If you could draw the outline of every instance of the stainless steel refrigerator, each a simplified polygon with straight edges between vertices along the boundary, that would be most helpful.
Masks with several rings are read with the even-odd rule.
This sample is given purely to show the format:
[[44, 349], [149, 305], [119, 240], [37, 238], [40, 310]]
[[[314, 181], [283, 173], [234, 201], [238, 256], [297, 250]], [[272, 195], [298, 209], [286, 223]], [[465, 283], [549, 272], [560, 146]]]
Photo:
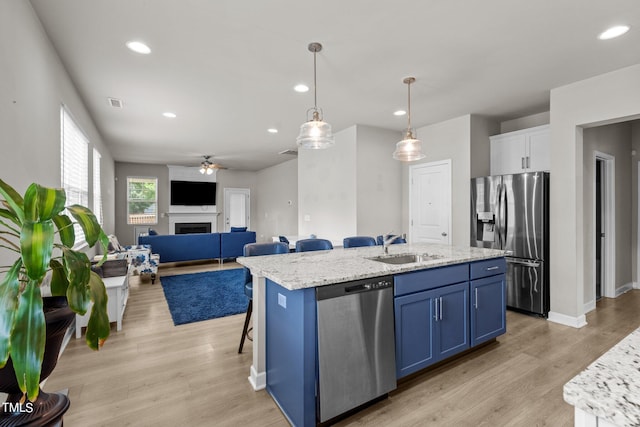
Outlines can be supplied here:
[[513, 309], [548, 317], [549, 307], [549, 172], [531, 172], [519, 174], [483, 177], [471, 179], [471, 246], [505, 250], [507, 265], [507, 307]]

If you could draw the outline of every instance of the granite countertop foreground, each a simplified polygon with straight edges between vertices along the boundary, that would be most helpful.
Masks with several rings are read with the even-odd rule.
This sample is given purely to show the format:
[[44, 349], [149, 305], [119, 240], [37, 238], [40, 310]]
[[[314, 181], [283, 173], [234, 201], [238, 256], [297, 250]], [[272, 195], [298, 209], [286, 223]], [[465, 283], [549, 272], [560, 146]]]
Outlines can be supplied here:
[[564, 386], [564, 401], [590, 414], [606, 420], [620, 427], [640, 425], [640, 329], [637, 329], [604, 354]]
[[447, 245], [419, 243], [420, 244], [395, 244], [389, 246], [389, 255], [412, 254], [429, 254], [437, 258], [414, 263], [395, 265], [367, 259], [369, 258], [384, 255], [382, 246], [351, 248], [337, 248], [332, 250], [237, 258], [237, 262], [249, 268], [254, 275], [263, 276], [290, 290], [302, 289], [349, 281], [412, 271], [504, 256], [505, 251], [471, 247], [456, 247]]

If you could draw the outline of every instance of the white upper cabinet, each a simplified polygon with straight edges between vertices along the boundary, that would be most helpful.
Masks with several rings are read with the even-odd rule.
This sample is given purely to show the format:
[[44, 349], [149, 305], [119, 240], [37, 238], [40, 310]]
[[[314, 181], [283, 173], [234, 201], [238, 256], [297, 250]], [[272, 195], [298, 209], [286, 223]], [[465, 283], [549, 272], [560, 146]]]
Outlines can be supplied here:
[[550, 129], [549, 124], [493, 136], [490, 137], [491, 162], [490, 167], [492, 175], [512, 174], [535, 171], [550, 171]]

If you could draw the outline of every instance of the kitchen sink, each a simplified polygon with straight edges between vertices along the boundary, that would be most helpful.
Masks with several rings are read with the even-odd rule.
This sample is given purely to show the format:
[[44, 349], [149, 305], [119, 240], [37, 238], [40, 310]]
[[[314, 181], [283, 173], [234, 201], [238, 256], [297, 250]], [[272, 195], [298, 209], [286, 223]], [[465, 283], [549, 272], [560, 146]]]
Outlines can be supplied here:
[[398, 254], [396, 255], [386, 255], [368, 258], [368, 259], [389, 264], [402, 264], [417, 263], [430, 260], [442, 258], [442, 255], [424, 254]]

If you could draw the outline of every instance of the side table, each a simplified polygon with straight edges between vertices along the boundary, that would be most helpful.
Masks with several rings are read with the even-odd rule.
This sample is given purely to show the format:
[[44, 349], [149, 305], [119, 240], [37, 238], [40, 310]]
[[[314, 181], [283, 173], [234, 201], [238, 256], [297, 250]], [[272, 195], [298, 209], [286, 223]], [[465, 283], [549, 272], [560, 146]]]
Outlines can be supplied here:
[[[129, 275], [103, 278], [108, 298], [107, 308], [109, 321], [117, 323], [116, 330], [121, 332], [122, 328], [122, 320], [126, 306], [129, 293]], [[87, 326], [90, 316], [91, 304], [85, 315], [76, 314], [76, 338], [80, 338], [82, 334], [82, 327]]]

